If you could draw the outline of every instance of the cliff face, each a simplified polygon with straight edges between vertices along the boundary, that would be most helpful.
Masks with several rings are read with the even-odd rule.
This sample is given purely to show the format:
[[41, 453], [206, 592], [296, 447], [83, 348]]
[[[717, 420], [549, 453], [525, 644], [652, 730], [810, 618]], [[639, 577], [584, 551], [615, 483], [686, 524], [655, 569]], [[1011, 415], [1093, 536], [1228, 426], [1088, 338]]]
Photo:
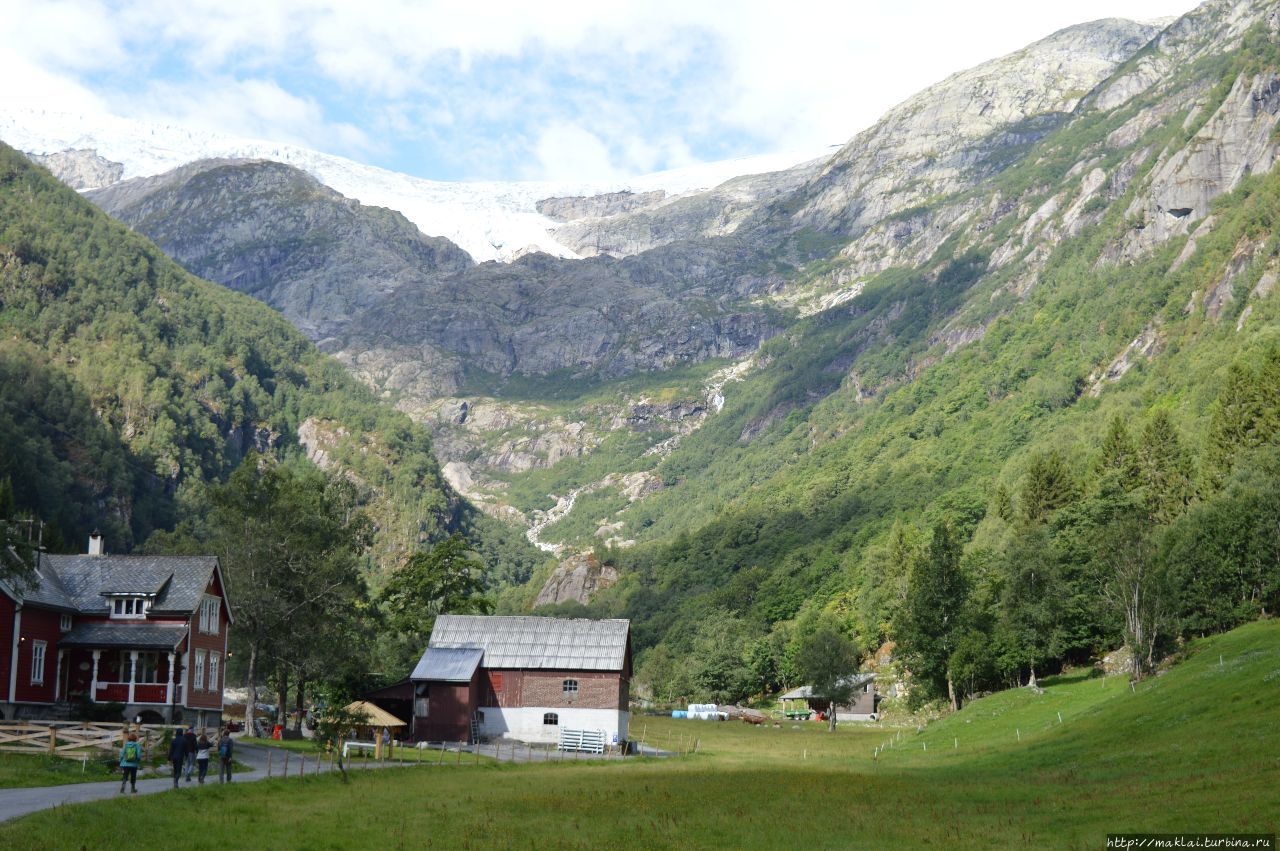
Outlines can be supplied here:
[[275, 307], [315, 341], [340, 332], [357, 315], [404, 285], [469, 268], [471, 258], [447, 240], [425, 236], [398, 212], [363, 205], [339, 195], [299, 169], [273, 162], [211, 160], [198, 162], [158, 176], [125, 181], [88, 194], [99, 207], [148, 236], [189, 271], [255, 297]]

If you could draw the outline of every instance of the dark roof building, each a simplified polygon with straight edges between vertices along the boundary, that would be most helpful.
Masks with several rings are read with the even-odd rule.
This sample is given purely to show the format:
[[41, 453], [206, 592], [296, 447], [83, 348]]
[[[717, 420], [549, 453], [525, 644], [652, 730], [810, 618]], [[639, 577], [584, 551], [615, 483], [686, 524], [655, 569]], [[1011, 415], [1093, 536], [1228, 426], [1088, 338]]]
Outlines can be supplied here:
[[41, 555], [29, 582], [0, 583], [0, 640], [9, 652], [0, 652], [0, 713], [7, 717], [53, 718], [68, 713], [70, 700], [123, 705], [122, 717], [129, 720], [142, 715], [149, 721], [190, 721], [204, 725], [221, 715], [228, 628], [233, 618], [217, 558], [209, 556], [113, 556], [104, 554], [100, 536], [93, 537], [86, 555]]

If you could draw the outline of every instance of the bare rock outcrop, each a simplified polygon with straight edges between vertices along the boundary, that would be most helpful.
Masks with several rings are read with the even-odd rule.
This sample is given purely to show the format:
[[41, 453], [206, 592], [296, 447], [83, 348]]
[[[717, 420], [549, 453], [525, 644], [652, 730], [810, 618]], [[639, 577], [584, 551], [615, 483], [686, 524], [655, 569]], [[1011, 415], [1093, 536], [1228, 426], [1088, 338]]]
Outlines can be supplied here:
[[569, 557], [558, 566], [541, 589], [535, 601], [535, 606], [550, 605], [572, 601], [586, 605], [595, 593], [616, 583], [618, 578], [617, 569], [610, 565], [602, 565], [592, 554], [576, 554]]
[[49, 154], [27, 154], [28, 158], [52, 172], [60, 180], [75, 190], [90, 190], [108, 186], [119, 181], [123, 174], [124, 167], [122, 163], [111, 161], [99, 155], [93, 149], [69, 149]]
[[535, 205], [538, 212], [556, 221], [565, 222], [587, 218], [602, 218], [652, 207], [662, 202], [667, 197], [664, 189], [638, 193], [626, 191], [606, 193], [590, 196], [553, 197], [540, 200]]

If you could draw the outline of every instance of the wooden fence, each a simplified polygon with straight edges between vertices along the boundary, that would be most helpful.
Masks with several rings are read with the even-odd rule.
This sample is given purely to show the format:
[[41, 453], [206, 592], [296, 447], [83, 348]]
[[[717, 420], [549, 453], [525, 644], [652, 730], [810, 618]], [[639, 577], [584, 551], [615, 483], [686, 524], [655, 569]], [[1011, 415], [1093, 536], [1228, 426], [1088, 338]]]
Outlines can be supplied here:
[[78, 759], [101, 752], [112, 753], [121, 748], [129, 732], [136, 732], [146, 751], [156, 742], [167, 725], [127, 725], [103, 723], [69, 722], [0, 722], [0, 751], [58, 756]]

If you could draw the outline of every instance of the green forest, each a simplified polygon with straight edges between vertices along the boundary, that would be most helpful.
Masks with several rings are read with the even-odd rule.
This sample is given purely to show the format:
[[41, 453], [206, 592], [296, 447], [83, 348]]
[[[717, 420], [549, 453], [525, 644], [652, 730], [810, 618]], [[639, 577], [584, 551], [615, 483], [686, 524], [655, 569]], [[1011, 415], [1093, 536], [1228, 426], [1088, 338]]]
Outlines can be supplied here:
[[[1002, 221], [954, 233], [926, 266], [883, 271], [849, 304], [800, 321], [761, 349], [762, 367], [734, 388], [725, 409], [653, 469], [669, 487], [616, 514], [643, 538], [636, 549], [599, 553], [622, 569], [622, 582], [575, 611], [632, 617], [644, 681], [659, 700], [740, 700], [798, 683], [794, 656], [812, 632], [833, 623], [869, 655], [889, 642], [922, 685], [916, 697], [954, 698], [1020, 683], [1123, 646], [1137, 648], [1132, 672], [1141, 676], [1186, 637], [1230, 628], [1280, 606], [1280, 318], [1271, 288], [1280, 254], [1280, 174], [1257, 175], [1213, 204], [1214, 228], [1193, 244], [1178, 236], [1137, 262], [1104, 262], [1102, 257], [1138, 223], [1126, 216], [1134, 191], [1164, 145], [1185, 145], [1213, 110], [1175, 111], [1131, 146], [1106, 157], [1147, 150], [1128, 192], [1100, 207], [1098, 222], [1055, 244], [1035, 287], [1020, 300], [1008, 291], [1017, 263], [988, 273], [989, 255], [1022, 219], [1016, 204]], [[1032, 211], [1063, 186], [1069, 171], [1121, 125], [1153, 104], [1139, 100], [1115, 112], [1083, 111], [974, 193], [1016, 198]], [[1254, 34], [1236, 54], [1210, 57], [1181, 73], [1213, 79], [1209, 106], [1224, 99], [1239, 76], [1275, 66], [1275, 44]], [[1104, 378], [1110, 361], [1149, 328], [1157, 341], [1153, 357], [1135, 355], [1115, 379]], [[943, 329], [981, 327], [980, 340], [948, 353], [937, 341]], [[1200, 307], [1206, 292], [1231, 291], [1217, 316]]]
[[146, 240], [111, 219], [11, 148], [0, 145], [0, 456], [0, 480], [7, 482], [13, 512], [45, 521], [44, 542], [51, 551], [81, 551], [90, 530], [101, 529], [112, 552], [129, 552], [206, 504], [205, 485], [221, 483], [250, 455], [320, 466], [348, 481], [375, 531], [362, 553], [364, 573], [374, 584], [420, 549], [462, 532], [491, 568], [485, 581], [497, 584], [523, 581], [542, 558], [517, 532], [474, 511], [443, 483], [427, 431], [379, 400], [278, 315], [258, 302], [188, 274]]

